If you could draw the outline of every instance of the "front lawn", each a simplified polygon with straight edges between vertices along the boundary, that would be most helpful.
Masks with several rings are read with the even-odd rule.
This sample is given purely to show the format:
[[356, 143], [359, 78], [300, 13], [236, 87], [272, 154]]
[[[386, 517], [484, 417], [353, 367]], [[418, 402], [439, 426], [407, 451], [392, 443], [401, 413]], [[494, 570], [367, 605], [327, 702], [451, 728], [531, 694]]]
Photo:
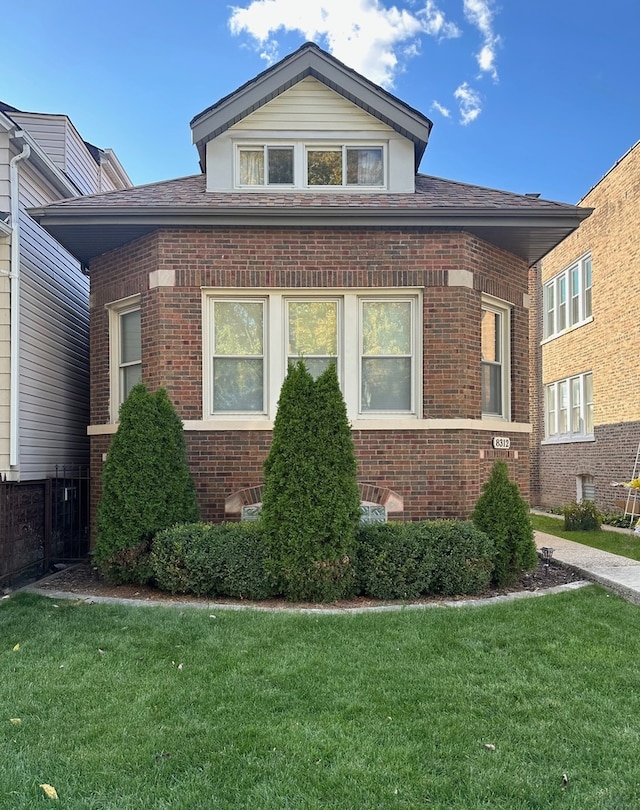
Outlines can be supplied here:
[[0, 809], [36, 808], [52, 804], [39, 785], [50, 784], [58, 791], [60, 808], [131, 810], [177, 808], [254, 808], [262, 810], [441, 808], [628, 808], [636, 806], [640, 771], [640, 610], [592, 585], [577, 592], [479, 607], [443, 608], [349, 615], [243, 612], [169, 608], [132, 608], [49, 600], [24, 593], [0, 602]]
[[595, 531], [564, 531], [564, 519], [545, 515], [531, 514], [530, 516], [532, 525], [535, 530], [550, 534], [595, 548], [610, 552], [636, 560], [640, 560], [640, 535], [635, 535], [630, 532], [619, 532], [603, 529]]

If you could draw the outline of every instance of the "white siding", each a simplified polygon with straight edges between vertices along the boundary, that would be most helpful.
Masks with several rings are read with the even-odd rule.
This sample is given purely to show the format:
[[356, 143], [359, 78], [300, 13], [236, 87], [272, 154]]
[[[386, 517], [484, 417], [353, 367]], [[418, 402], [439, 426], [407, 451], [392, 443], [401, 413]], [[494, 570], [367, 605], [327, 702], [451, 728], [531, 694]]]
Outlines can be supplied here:
[[311, 131], [315, 130], [328, 131], [368, 131], [375, 130], [389, 133], [394, 130], [315, 79], [308, 77], [280, 95], [235, 125], [233, 130], [294, 130]]
[[[0, 237], [0, 473], [9, 469], [10, 398], [10, 282], [8, 276], [10, 269], [10, 237]], [[9, 212], [10, 206], [9, 162], [11, 156], [9, 149], [9, 137], [3, 130], [0, 134], [0, 211]]]
[[35, 222], [24, 213], [21, 218], [21, 256], [20, 383], [20, 432], [19, 455], [21, 480], [42, 478], [52, 473], [55, 465], [86, 463], [88, 458], [86, 430], [89, 418], [88, 305], [88, 279], [82, 275], [76, 262]]
[[98, 180], [98, 166], [74, 126], [66, 116], [57, 115], [14, 113], [11, 117], [29, 133], [57, 167], [76, 185], [81, 194], [91, 194], [99, 191]]
[[226, 191], [234, 189], [234, 143], [244, 138], [255, 140], [276, 138], [289, 141], [336, 140], [386, 143], [388, 150], [388, 191], [412, 193], [415, 189], [415, 160], [413, 143], [379, 120], [318, 81], [310, 77], [295, 85], [209, 142], [207, 146], [207, 191]]

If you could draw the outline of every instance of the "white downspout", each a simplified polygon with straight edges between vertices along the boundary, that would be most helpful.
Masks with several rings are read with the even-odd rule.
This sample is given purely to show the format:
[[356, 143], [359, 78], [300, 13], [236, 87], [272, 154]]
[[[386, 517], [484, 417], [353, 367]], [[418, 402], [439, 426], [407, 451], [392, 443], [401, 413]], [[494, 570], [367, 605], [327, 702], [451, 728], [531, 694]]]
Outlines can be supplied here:
[[[12, 233], [11, 240], [10, 265], [10, 467], [18, 466], [19, 430], [19, 362], [20, 310], [20, 244], [19, 221], [19, 191], [18, 162], [30, 156], [30, 146], [23, 141], [23, 149], [21, 153], [13, 157], [10, 162], [10, 206]], [[22, 133], [16, 133], [18, 139]]]

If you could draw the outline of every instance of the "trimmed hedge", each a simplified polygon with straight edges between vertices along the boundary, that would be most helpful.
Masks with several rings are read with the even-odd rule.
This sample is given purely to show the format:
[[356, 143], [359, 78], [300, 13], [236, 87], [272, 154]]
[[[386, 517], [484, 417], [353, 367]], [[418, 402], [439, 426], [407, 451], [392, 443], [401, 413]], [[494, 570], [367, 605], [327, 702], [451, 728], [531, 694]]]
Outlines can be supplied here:
[[196, 523], [178, 525], [157, 534], [152, 543], [151, 560], [155, 580], [159, 588], [174, 593], [191, 593], [201, 596], [221, 596], [259, 600], [273, 595], [274, 589], [267, 571], [267, 553], [260, 526], [255, 523], [239, 523], [213, 524]]
[[488, 535], [476, 527], [471, 521], [439, 520], [425, 524], [429, 547], [434, 559], [434, 574], [431, 584], [431, 593], [441, 595], [469, 595], [481, 593], [490, 585], [493, 571], [494, 544]]
[[[493, 545], [487, 536], [467, 521], [438, 520], [413, 523], [370, 524], [359, 527], [353, 564], [359, 594], [380, 599], [410, 599], [427, 595], [467, 595], [481, 593], [491, 581]], [[157, 534], [152, 545], [151, 559], [157, 587], [175, 593], [191, 593], [201, 596], [224, 596], [258, 600], [282, 594], [281, 588], [277, 588], [271, 574], [268, 548], [261, 523], [242, 522], [214, 525], [199, 523], [178, 525]]]
[[433, 556], [416, 523], [387, 523], [385, 524], [365, 524], [359, 528], [357, 539], [356, 569], [360, 594], [382, 599], [410, 599], [429, 592], [434, 572]]

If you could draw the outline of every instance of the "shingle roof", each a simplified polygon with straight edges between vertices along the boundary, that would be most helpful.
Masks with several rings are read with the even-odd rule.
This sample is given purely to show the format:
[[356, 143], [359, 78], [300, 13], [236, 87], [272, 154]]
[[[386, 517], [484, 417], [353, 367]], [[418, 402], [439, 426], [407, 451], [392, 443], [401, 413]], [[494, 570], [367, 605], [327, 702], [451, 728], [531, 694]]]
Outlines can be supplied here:
[[574, 211], [576, 206], [520, 194], [483, 187], [426, 175], [416, 175], [416, 194], [399, 193], [311, 192], [267, 191], [207, 192], [205, 175], [201, 174], [100, 194], [65, 200], [50, 206], [48, 210], [70, 208], [81, 210], [95, 209], [115, 211], [122, 208], [152, 209], [169, 207], [173, 209], [249, 210], [269, 208], [296, 209], [301, 207], [323, 210], [334, 208], [360, 210], [393, 209], [412, 211], [424, 211], [446, 209], [512, 210], [538, 212], [543, 211]]
[[279, 191], [206, 192], [206, 176], [197, 175], [102, 194], [69, 199], [30, 211], [31, 215], [82, 262], [88, 265], [92, 258], [162, 227], [193, 226], [205, 227], [250, 225], [296, 227], [321, 225], [339, 228], [368, 227], [389, 227], [454, 228], [468, 231], [533, 263], [544, 255], [577, 227], [591, 209], [424, 175], [416, 176], [416, 193], [287, 192]]

